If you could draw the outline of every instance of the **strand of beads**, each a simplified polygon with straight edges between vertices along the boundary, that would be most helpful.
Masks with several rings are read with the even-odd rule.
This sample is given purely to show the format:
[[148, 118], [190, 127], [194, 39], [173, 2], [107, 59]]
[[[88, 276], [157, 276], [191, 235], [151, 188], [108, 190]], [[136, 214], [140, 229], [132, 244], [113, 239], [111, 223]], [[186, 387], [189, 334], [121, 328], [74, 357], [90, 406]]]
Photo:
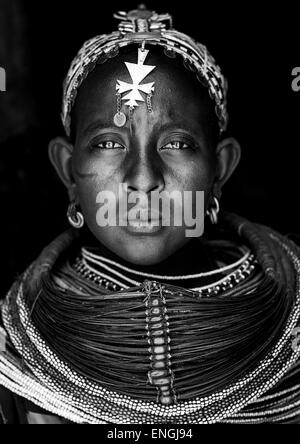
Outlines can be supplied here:
[[115, 261], [109, 259], [103, 256], [98, 255], [91, 252], [85, 248], [81, 248], [81, 255], [87, 264], [89, 262], [104, 268], [104, 264], [112, 266], [111, 268], [105, 268], [116, 274], [115, 268], [129, 273], [138, 276], [142, 277], [149, 280], [168, 281], [168, 280], [173, 281], [194, 279], [208, 277], [222, 274], [228, 271], [232, 272], [239, 266], [243, 264], [248, 260], [251, 255], [250, 249], [241, 248], [243, 255], [240, 259], [230, 264], [223, 267], [211, 270], [207, 272], [202, 272], [194, 274], [186, 275], [162, 275], [154, 274], [138, 271], [134, 269], [126, 267], [119, 263]]
[[[191, 288], [192, 291], [198, 292], [200, 297], [208, 297], [212, 295], [218, 295], [218, 294], [234, 287], [251, 275], [255, 270], [258, 263], [253, 254], [247, 256], [247, 258], [240, 266], [240, 267], [223, 278], [212, 283], [212, 284], [200, 287]], [[103, 263], [108, 274], [102, 272], [90, 266], [87, 259], [79, 257], [74, 264], [73, 268], [84, 277], [105, 288], [112, 291], [120, 291], [128, 287], [121, 282], [121, 281], [114, 278], [116, 271], [111, 267]], [[130, 279], [123, 273], [117, 271], [117, 276], [124, 281]], [[134, 285], [141, 285], [141, 282], [130, 280], [130, 283]]]
[[124, 287], [103, 277], [103, 276], [92, 271], [88, 269], [80, 258], [77, 258], [75, 263], [73, 267], [75, 271], [85, 278], [86, 278], [98, 285], [112, 291], [121, 291]]
[[173, 387], [174, 377], [171, 365], [171, 345], [169, 322], [169, 318], [167, 314], [166, 301], [163, 295], [163, 291], [164, 287], [155, 282], [145, 282], [146, 302], [146, 327], [148, 339], [151, 364], [151, 369], [148, 374], [150, 384], [156, 387], [158, 391], [158, 402], [164, 405], [170, 405], [177, 401]]
[[250, 255], [248, 259], [235, 271], [222, 279], [209, 285], [197, 288], [193, 288], [192, 290], [198, 292], [200, 297], [208, 297], [212, 295], [217, 295], [222, 292], [224, 292], [230, 289], [239, 284], [244, 280], [250, 276], [255, 270], [258, 263], [254, 255]]

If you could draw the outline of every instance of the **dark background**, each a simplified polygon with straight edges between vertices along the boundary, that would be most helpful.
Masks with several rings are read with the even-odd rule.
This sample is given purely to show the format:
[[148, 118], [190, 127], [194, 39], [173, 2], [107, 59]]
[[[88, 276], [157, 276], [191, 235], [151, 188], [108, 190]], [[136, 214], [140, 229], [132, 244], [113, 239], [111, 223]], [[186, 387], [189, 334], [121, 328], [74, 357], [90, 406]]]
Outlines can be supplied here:
[[[65, 215], [68, 203], [67, 195], [48, 162], [47, 147], [49, 139], [63, 133], [60, 122], [61, 84], [72, 58], [85, 40], [98, 34], [108, 33], [117, 28], [117, 23], [112, 17], [113, 11], [134, 9], [138, 3], [130, 1], [89, 1], [80, 2], [68, 1], [0, 0], [0, 65], [7, 70], [7, 93], [0, 93], [0, 184], [1, 214], [0, 297], [4, 294], [16, 276], [37, 256], [41, 249], [67, 226]], [[294, 232], [299, 233], [300, 221], [298, 192], [300, 175], [298, 158], [300, 133], [299, 128], [299, 112], [300, 94], [291, 90], [291, 70], [300, 64], [299, 37], [299, 13], [293, 4], [284, 3], [263, 8], [262, 2], [199, 2], [183, 1], [180, 5], [170, 1], [148, 1], [147, 6], [159, 12], [173, 13], [175, 28], [192, 35], [199, 41], [205, 44], [221, 66], [229, 82], [230, 133], [240, 140], [243, 150], [243, 158], [238, 170], [224, 191], [222, 206], [258, 222], [267, 224], [284, 233]]]

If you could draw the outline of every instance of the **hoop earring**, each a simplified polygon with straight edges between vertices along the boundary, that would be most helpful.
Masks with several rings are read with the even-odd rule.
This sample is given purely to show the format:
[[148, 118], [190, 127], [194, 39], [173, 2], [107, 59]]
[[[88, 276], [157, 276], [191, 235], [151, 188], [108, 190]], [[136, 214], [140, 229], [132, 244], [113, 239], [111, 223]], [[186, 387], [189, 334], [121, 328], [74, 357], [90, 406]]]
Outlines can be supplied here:
[[213, 198], [214, 204], [207, 212], [206, 214], [210, 217], [211, 222], [213, 225], [217, 225], [218, 223], [218, 216], [220, 209], [220, 205], [218, 199], [214, 196]]
[[71, 226], [77, 229], [79, 229], [83, 227], [84, 225], [84, 217], [81, 212], [77, 211], [75, 202], [71, 202], [68, 208], [67, 217], [69, 222]]

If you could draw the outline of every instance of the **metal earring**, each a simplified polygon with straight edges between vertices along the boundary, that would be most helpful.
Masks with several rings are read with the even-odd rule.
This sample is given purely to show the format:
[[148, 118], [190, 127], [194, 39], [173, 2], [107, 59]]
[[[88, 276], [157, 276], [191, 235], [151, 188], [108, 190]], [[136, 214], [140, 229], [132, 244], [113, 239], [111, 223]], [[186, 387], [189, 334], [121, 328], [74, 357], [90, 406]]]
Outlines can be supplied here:
[[218, 200], [214, 195], [213, 199], [214, 203], [207, 212], [207, 214], [210, 218], [211, 222], [213, 225], [217, 225], [218, 223], [218, 215], [220, 211], [220, 205]]
[[71, 202], [68, 208], [67, 217], [69, 222], [71, 226], [77, 229], [79, 229], [83, 227], [84, 225], [84, 217], [82, 213], [78, 211], [77, 212], [76, 204], [75, 202]]

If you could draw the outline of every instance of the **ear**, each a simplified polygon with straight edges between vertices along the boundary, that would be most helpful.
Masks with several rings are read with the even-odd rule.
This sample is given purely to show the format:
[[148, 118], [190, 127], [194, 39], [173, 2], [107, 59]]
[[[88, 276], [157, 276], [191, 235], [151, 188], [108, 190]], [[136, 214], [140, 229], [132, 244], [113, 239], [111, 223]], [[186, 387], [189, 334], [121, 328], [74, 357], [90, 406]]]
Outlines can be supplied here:
[[227, 138], [219, 142], [216, 150], [217, 160], [217, 178], [214, 186], [214, 190], [216, 197], [221, 197], [222, 192], [222, 188], [229, 179], [235, 170], [238, 165], [240, 161], [241, 155], [241, 148], [239, 144], [236, 139], [232, 138]]
[[73, 177], [72, 170], [72, 158], [74, 149], [73, 145], [68, 142], [63, 138], [60, 137], [53, 140], [49, 143], [49, 148], [48, 150], [49, 158], [57, 173], [59, 177], [68, 190], [70, 201], [74, 201], [76, 198], [76, 185]]

